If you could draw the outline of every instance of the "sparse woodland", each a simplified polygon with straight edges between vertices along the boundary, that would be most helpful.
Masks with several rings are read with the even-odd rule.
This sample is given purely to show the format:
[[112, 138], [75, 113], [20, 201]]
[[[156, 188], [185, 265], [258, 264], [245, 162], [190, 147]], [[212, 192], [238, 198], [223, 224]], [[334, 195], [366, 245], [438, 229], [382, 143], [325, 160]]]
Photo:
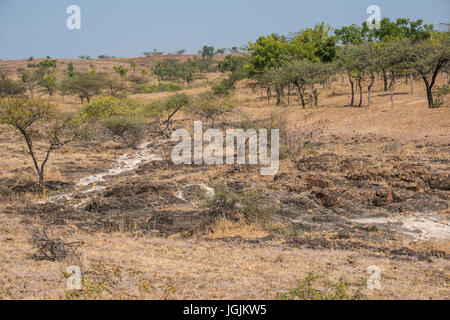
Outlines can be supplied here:
[[[449, 220], [450, 34], [449, 24], [434, 26], [419, 20], [383, 18], [378, 29], [370, 29], [367, 23], [334, 29], [325, 23], [284, 35], [276, 34], [262, 35], [244, 47], [220, 48], [204, 45], [196, 55], [185, 54], [185, 49], [166, 54], [154, 48], [137, 58], [118, 58], [101, 53], [97, 60], [85, 55], [76, 60], [31, 57], [20, 61], [0, 61], [0, 148], [1, 152], [0, 197], [0, 298], [115, 299], [120, 298], [149, 299], [237, 299], [248, 298], [281, 299], [429, 299], [448, 299]], [[280, 129], [280, 170], [275, 176], [261, 177], [258, 165], [175, 165], [170, 161], [171, 133], [181, 127], [192, 133], [194, 120], [203, 120], [203, 129]], [[365, 290], [366, 268], [375, 264], [392, 277], [383, 281], [382, 291]], [[64, 280], [70, 276], [60, 271], [61, 267], [83, 264], [83, 290], [66, 290]], [[20, 283], [29, 270], [43, 275], [31, 281], [29, 295], [6, 278]], [[203, 280], [193, 279], [192, 274], [200, 274]]]

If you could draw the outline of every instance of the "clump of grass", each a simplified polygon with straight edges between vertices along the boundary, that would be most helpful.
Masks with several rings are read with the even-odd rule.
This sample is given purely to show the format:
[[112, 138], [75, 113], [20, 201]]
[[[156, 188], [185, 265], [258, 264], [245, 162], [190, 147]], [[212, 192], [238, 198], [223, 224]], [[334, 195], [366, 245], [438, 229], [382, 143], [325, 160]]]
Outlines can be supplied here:
[[[68, 290], [65, 295], [65, 299], [72, 300], [115, 299], [138, 299], [150, 296], [166, 300], [175, 294], [176, 289], [169, 279], [147, 279], [142, 271], [134, 270], [129, 270], [129, 273], [125, 272], [118, 266], [113, 266], [109, 267], [100, 265], [98, 269], [83, 273], [81, 279], [81, 290]], [[71, 274], [63, 273], [64, 278], [69, 278]]]
[[283, 300], [357, 300], [361, 299], [362, 295], [361, 291], [363, 282], [358, 286], [352, 290], [351, 286], [349, 283], [342, 279], [336, 282], [333, 282], [325, 279], [320, 275], [310, 272], [301, 282], [298, 287], [291, 289], [284, 293], [278, 293], [278, 299]]
[[232, 191], [224, 184], [213, 184], [214, 192], [213, 196], [203, 192], [200, 192], [197, 197], [200, 205], [209, 209], [219, 214], [220, 217], [224, 217], [233, 221], [243, 220], [250, 223], [261, 222], [266, 222], [274, 212], [274, 208], [266, 206], [262, 203], [262, 197], [256, 190], [244, 190], [238, 193]]
[[136, 147], [142, 138], [143, 132], [143, 122], [139, 119], [134, 117], [124, 116], [114, 116], [103, 119], [102, 122], [103, 124], [116, 135], [122, 138], [126, 145], [132, 147]]

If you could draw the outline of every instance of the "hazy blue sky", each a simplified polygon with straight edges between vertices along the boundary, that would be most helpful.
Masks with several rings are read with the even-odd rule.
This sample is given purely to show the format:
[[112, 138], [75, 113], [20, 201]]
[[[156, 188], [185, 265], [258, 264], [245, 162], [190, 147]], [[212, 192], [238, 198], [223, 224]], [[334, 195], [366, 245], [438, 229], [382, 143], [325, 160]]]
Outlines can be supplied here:
[[[414, 19], [423, 18], [426, 23], [450, 22], [450, 0], [444, 0], [260, 0], [121, 0], [0, 0], [0, 59], [13, 59], [26, 58], [30, 56], [39, 57], [73, 58], [84, 54], [95, 58], [100, 54], [114, 55], [118, 57], [133, 57], [142, 55], [142, 51], [150, 51], [155, 48], [167, 52], [172, 52], [179, 49], [185, 49], [189, 52], [197, 52], [205, 43], [218, 48], [244, 45], [262, 35], [274, 32], [285, 33], [312, 26], [318, 22], [323, 21], [334, 27], [352, 24], [359, 24], [367, 19], [366, 8], [372, 4], [380, 5], [382, 17], [398, 18], [405, 17]], [[81, 30], [67, 30], [66, 25], [67, 18], [66, 9], [71, 3], [81, 7]]]

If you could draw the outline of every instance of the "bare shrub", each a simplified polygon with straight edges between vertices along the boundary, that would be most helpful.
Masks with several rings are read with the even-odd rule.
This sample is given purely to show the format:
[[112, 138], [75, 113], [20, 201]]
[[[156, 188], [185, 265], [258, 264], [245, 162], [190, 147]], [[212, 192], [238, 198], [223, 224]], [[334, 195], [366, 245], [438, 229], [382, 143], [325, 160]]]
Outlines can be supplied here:
[[325, 128], [325, 124], [322, 122], [318, 122], [311, 125], [298, 126], [294, 128], [286, 130], [284, 135], [282, 135], [282, 139], [280, 147], [280, 154], [284, 153], [288, 155], [291, 161], [298, 167], [299, 167], [302, 158], [305, 154], [309, 154], [314, 153], [314, 145], [318, 142], [318, 138], [323, 132]]
[[47, 234], [48, 233], [44, 230], [41, 232], [37, 230], [33, 230], [32, 232], [30, 241], [36, 251], [32, 255], [33, 259], [38, 260], [60, 261], [71, 257], [75, 256], [77, 249], [85, 243], [81, 241], [69, 242], [65, 242], [60, 239]]

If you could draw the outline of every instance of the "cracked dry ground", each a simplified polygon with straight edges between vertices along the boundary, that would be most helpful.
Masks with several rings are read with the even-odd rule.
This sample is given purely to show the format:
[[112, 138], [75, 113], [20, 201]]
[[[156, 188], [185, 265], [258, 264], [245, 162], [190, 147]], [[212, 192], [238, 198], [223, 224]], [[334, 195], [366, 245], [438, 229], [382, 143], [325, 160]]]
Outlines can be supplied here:
[[[394, 298], [449, 299], [450, 251], [448, 230], [449, 170], [449, 144], [418, 141], [401, 142], [394, 139], [368, 134], [344, 138], [331, 135], [322, 138], [296, 167], [287, 159], [283, 159], [278, 174], [273, 177], [260, 177], [258, 166], [231, 166], [173, 165], [170, 159], [170, 143], [160, 146], [154, 151], [164, 159], [147, 163], [134, 170], [106, 180], [106, 190], [99, 190], [82, 206], [75, 208], [69, 203], [37, 203], [28, 201], [4, 205], [1, 216], [0, 298], [68, 298], [63, 273], [70, 264], [81, 264], [83, 271], [98, 283], [111, 283], [107, 290], [85, 298], [225, 298], [277, 298], [277, 294], [297, 286], [309, 271], [324, 275], [334, 281], [344, 279], [355, 288], [368, 277], [367, 266], [376, 265], [381, 269], [382, 290], [361, 289], [365, 298]], [[224, 184], [232, 193], [241, 194], [246, 190], [258, 190], [260, 206], [272, 208], [272, 214], [263, 224], [253, 223], [244, 225], [233, 215], [225, 222], [219, 219], [224, 211], [198, 205], [196, 201], [202, 185], [211, 185]], [[81, 240], [85, 243], [80, 249], [80, 260], [60, 262], [33, 261], [30, 257], [29, 230], [46, 227], [65, 240]], [[59, 191], [72, 190], [73, 182], [51, 185]], [[2, 189], [3, 195], [16, 186], [9, 179]], [[111, 281], [119, 271], [121, 281]], [[148, 283], [150, 289], [142, 290], [142, 283]], [[239, 205], [233, 211], [239, 213]]]

